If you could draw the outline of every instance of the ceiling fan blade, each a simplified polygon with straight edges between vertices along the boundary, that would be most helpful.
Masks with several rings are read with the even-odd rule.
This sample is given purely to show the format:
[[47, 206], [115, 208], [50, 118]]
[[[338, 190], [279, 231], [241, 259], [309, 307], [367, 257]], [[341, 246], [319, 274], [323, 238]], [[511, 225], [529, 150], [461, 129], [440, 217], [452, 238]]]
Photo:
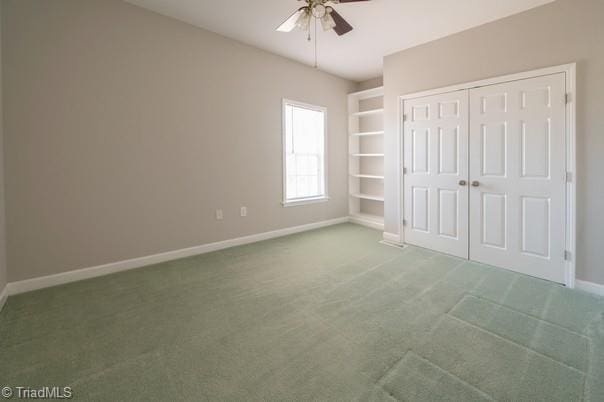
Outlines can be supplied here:
[[341, 36], [353, 30], [353, 27], [338, 13], [334, 10], [332, 10], [330, 14], [334, 21], [335, 21], [336, 25], [333, 29], [340, 36]]
[[276, 31], [285, 32], [290, 32], [296, 27], [296, 23], [298, 20], [300, 16], [304, 11], [303, 7], [296, 11], [289, 17], [277, 28], [276, 27]]

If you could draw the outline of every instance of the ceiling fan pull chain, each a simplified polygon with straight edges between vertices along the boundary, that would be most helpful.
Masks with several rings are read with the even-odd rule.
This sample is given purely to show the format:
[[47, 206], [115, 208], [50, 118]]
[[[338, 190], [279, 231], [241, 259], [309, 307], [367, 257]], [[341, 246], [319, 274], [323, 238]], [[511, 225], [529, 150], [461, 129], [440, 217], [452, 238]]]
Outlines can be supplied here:
[[314, 19], [314, 51], [315, 59], [314, 66], [316, 70], [318, 67], [317, 47], [318, 36], [317, 35], [317, 19]]
[[309, 7], [308, 14], [309, 16], [307, 29], [308, 33], [308, 40], [310, 43], [311, 39], [311, 29], [312, 17], [312, 13]]

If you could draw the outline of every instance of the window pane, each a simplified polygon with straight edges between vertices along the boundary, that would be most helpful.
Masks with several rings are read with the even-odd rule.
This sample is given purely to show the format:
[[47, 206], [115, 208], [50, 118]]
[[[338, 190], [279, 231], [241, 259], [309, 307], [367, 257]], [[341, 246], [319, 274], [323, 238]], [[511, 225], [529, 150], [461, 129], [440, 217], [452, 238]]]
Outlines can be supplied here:
[[298, 194], [299, 194], [304, 197], [310, 196], [311, 194], [310, 195], [309, 181], [307, 176], [298, 176], [297, 179], [297, 184]]
[[314, 157], [310, 156], [308, 162], [308, 173], [306, 174], [310, 174], [318, 176], [319, 172], [319, 165], [318, 163], [319, 161], [317, 157]]
[[296, 158], [295, 154], [287, 154], [286, 157], [286, 168], [289, 176], [293, 174], [295, 175], [296, 169]]
[[318, 195], [320, 194], [320, 192], [318, 184], [318, 178], [315, 174], [315, 176], [310, 176], [309, 178], [309, 182], [310, 188], [312, 193]]
[[285, 135], [286, 181], [286, 196], [287, 200], [325, 196], [324, 159], [325, 113], [320, 110], [315, 110], [310, 107], [303, 107], [290, 104], [285, 105], [284, 127], [286, 131]]
[[287, 189], [287, 199], [292, 199], [297, 198], [297, 195], [296, 176], [288, 176], [286, 185]]

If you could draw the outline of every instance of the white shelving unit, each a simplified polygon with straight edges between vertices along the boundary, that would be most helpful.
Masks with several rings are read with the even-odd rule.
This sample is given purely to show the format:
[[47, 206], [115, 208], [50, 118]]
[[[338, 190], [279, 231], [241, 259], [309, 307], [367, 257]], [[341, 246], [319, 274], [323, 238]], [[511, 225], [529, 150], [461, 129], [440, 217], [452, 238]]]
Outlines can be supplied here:
[[377, 109], [373, 109], [351, 113], [352, 116], [357, 117], [369, 116], [370, 115], [383, 114], [384, 110], [383, 108], [379, 108]]
[[[382, 202], [384, 201], [384, 197], [382, 196], [367, 194], [359, 193], [354, 193], [356, 194], [351, 194], [351, 197], [361, 199], [376, 201], [380, 201]], [[363, 212], [358, 212], [361, 213]]]
[[383, 210], [384, 204], [383, 182], [384, 178], [384, 158], [383, 138], [384, 134], [383, 111], [383, 87], [379, 87], [354, 93], [348, 95], [349, 127], [349, 213], [352, 222], [382, 230], [384, 226]]
[[352, 174], [350, 175], [357, 178], [374, 179], [379, 179], [383, 180], [385, 176], [381, 175], [375, 175], [357, 174]]
[[372, 132], [364, 132], [352, 133], [351, 136], [355, 136], [359, 137], [366, 136], [372, 136], [383, 135], [384, 133], [384, 131], [374, 131]]

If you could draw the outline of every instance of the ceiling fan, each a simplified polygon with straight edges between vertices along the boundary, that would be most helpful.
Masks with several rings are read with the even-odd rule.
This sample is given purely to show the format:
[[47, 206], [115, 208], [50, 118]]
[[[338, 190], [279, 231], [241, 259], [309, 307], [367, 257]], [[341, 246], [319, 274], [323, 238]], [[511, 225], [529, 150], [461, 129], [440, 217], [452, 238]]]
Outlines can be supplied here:
[[329, 4], [350, 3], [364, 1], [370, 0], [298, 0], [305, 1], [306, 5], [300, 8], [296, 11], [275, 30], [282, 32], [290, 32], [296, 27], [310, 32], [311, 19], [320, 20], [322, 26], [325, 31], [332, 29], [340, 36], [341, 36], [353, 30], [353, 27]]

